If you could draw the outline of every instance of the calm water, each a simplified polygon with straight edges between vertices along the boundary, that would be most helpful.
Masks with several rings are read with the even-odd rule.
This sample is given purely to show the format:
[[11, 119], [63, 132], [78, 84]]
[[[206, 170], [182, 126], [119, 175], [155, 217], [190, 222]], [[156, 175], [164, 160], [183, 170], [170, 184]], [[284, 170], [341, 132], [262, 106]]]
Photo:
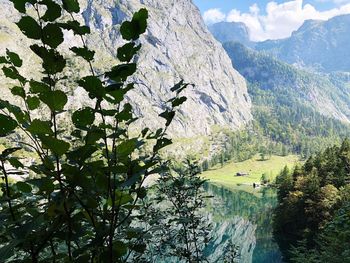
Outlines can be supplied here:
[[210, 262], [220, 262], [219, 256], [223, 251], [225, 244], [230, 240], [234, 244], [239, 246], [239, 250], [241, 257], [239, 262], [246, 263], [282, 263], [281, 254], [272, 234], [272, 211], [276, 204], [276, 194], [274, 190], [270, 189], [263, 189], [254, 194], [249, 193], [242, 191], [233, 191], [210, 184], [206, 184], [205, 188], [208, 193], [215, 197], [209, 203], [209, 210], [214, 228], [214, 240], [208, 245], [207, 253], [210, 257]]

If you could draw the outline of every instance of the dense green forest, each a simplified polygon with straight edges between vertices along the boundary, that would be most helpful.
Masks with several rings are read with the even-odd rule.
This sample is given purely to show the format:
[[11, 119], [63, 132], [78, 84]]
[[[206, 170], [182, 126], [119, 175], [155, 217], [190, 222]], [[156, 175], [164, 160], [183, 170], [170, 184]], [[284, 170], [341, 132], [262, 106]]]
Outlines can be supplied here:
[[347, 138], [340, 146], [333, 146], [309, 158], [303, 166], [298, 166], [290, 172], [286, 167], [276, 179], [278, 190], [278, 198], [279, 204], [275, 213], [275, 221], [274, 226], [277, 239], [284, 254], [286, 259], [291, 262], [350, 262], [350, 256], [349, 207], [350, 186], [349, 188], [350, 176], [350, 142]]
[[[312, 99], [310, 94], [319, 93], [319, 96], [331, 96], [336, 104], [343, 105], [342, 96], [333, 82], [337, 82], [337, 87], [342, 86], [344, 91], [347, 89], [340, 77], [333, 76], [330, 78], [316, 74], [311, 74], [305, 71], [295, 69], [294, 67], [273, 58], [269, 55], [251, 50], [238, 43], [225, 43], [224, 47], [232, 60], [234, 67], [248, 80], [248, 90], [253, 102], [253, 110], [254, 122], [251, 128], [251, 134], [255, 134], [258, 139], [262, 141], [261, 145], [270, 148], [274, 145], [278, 145], [269, 151], [281, 152], [281, 144], [285, 147], [284, 152], [290, 152], [299, 154], [305, 157], [335, 143], [340, 141], [350, 135], [349, 125], [341, 121], [326, 115], [320, 112], [319, 108], [315, 107], [317, 103], [316, 99]], [[318, 105], [324, 107], [327, 105]]]

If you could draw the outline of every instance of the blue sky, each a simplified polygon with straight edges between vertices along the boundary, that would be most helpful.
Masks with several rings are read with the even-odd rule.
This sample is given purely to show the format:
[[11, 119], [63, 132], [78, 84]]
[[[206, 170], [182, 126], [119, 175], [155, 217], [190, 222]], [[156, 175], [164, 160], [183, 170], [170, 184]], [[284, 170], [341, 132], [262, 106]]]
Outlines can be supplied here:
[[311, 19], [322, 20], [327, 20], [337, 15], [350, 14], [350, 0], [269, 0], [193, 0], [200, 10], [206, 23], [210, 24], [222, 21], [235, 22], [242, 22], [246, 24], [249, 30], [251, 39], [255, 41], [260, 41], [268, 39], [279, 39], [288, 37], [303, 24], [305, 20]]

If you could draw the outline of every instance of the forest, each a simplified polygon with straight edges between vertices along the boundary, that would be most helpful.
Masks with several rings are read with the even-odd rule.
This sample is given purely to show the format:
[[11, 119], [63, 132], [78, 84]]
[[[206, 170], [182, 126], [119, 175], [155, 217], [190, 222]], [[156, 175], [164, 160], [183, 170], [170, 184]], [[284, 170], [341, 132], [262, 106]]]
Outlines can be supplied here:
[[347, 138], [340, 146], [329, 147], [324, 151], [312, 156], [306, 161], [304, 165], [296, 167], [292, 170], [285, 168], [277, 178], [276, 181], [278, 189], [278, 204], [275, 214], [274, 228], [278, 242], [284, 253], [286, 259], [290, 262], [350, 262], [350, 253], [348, 244], [349, 240], [349, 202], [350, 190], [349, 186], [350, 178], [350, 142]]

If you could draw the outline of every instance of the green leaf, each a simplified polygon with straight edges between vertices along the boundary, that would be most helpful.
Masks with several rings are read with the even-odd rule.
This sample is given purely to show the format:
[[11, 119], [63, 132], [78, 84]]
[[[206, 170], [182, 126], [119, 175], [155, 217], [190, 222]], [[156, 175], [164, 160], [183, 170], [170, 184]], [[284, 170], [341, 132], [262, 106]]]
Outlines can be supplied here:
[[76, 55], [81, 57], [87, 61], [91, 61], [95, 58], [94, 57], [95, 52], [88, 49], [89, 48], [83, 47], [85, 48], [72, 47], [71, 49]]
[[17, 24], [16, 22], [17, 25], [24, 35], [31, 39], [37, 39], [37, 40], [41, 38], [41, 29], [39, 25], [32, 17], [28, 16], [23, 16]]
[[131, 120], [133, 116], [132, 115], [132, 108], [131, 104], [127, 103], [124, 106], [123, 110], [116, 115], [115, 118], [119, 121], [127, 121]]
[[44, 47], [39, 46], [35, 44], [35, 45], [30, 46], [31, 50], [43, 60], [43, 67], [48, 74], [55, 74], [61, 72], [62, 72], [66, 65], [66, 61], [63, 56], [59, 54], [56, 50], [52, 49], [47, 49]]
[[9, 78], [16, 80], [18, 80], [23, 83], [27, 80], [24, 77], [20, 75], [16, 68], [12, 66], [8, 67], [4, 66], [2, 69], [3, 72], [6, 77]]
[[120, 88], [124, 85], [117, 83], [116, 84], [112, 84], [106, 87], [106, 95], [108, 95], [104, 98], [111, 103], [115, 104], [119, 103], [124, 100], [124, 97], [126, 93], [134, 88], [134, 84], [132, 83], [128, 84], [125, 88]]
[[131, 60], [137, 53], [140, 49], [141, 48], [141, 44], [135, 47], [135, 43], [131, 42], [124, 45], [117, 50], [117, 55], [118, 59], [122, 62], [130, 62]]
[[4, 150], [0, 155], [0, 159], [4, 160], [7, 157], [13, 153], [22, 149], [23, 148], [17, 147], [13, 148], [9, 148]]
[[46, 177], [43, 177], [39, 179], [34, 179], [27, 181], [31, 184], [39, 188], [40, 192], [43, 192], [49, 194], [53, 192], [55, 188], [53, 183], [50, 179]]
[[86, 34], [90, 34], [90, 28], [86, 26], [81, 26], [79, 22], [77, 21], [69, 21], [65, 23], [59, 23], [58, 25], [62, 28], [68, 30], [72, 30], [75, 35], [79, 35], [81, 36]]
[[81, 164], [91, 157], [93, 153], [94, 153], [98, 150], [97, 147], [90, 145], [86, 145], [66, 154], [68, 159], [71, 161], [73, 161], [79, 164]]
[[64, 141], [57, 139], [53, 137], [47, 136], [41, 136], [39, 137], [42, 142], [44, 146], [44, 147], [50, 150], [54, 153], [60, 156], [64, 154], [69, 151], [70, 145], [70, 144]]
[[0, 57], [0, 64], [9, 64], [10, 62], [5, 58], [7, 57], [1, 56]]
[[98, 77], [92, 76], [88, 76], [86, 77], [85, 77], [78, 82], [78, 84], [82, 87], [89, 93], [89, 97], [93, 99], [95, 98], [102, 99], [105, 93], [105, 90], [100, 79]]
[[86, 107], [88, 108], [81, 109], [79, 110], [74, 112], [72, 116], [72, 120], [75, 126], [78, 127], [85, 127], [90, 125], [93, 124], [93, 123], [95, 119], [95, 114], [94, 109]]
[[50, 87], [44, 83], [31, 80], [29, 84], [30, 84], [30, 91], [33, 93], [37, 94], [50, 92]]
[[57, 48], [64, 40], [62, 29], [56, 24], [49, 23], [51, 24], [47, 24], [43, 29], [43, 35], [42, 39], [43, 43], [47, 44], [48, 45], [52, 48]]
[[119, 258], [124, 257], [122, 256], [126, 255], [128, 250], [127, 245], [120, 241], [115, 241], [113, 244], [113, 249], [116, 257]]
[[13, 65], [17, 67], [21, 67], [23, 63], [23, 62], [19, 56], [19, 55], [13, 52], [10, 52], [7, 48], [6, 50], [6, 54], [9, 59], [9, 60]]
[[192, 84], [184, 83], [184, 82], [182, 79], [181, 81], [174, 85], [173, 89], [172, 87], [171, 90], [173, 92], [177, 92], [175, 93], [179, 94], [185, 89], [189, 86], [191, 85], [193, 86]]
[[97, 142], [99, 140], [105, 136], [105, 135], [104, 131], [96, 127], [95, 127], [91, 129], [90, 129], [87, 134], [85, 140], [86, 140], [86, 144], [93, 144]]
[[17, 122], [13, 119], [11, 117], [0, 114], [0, 137], [3, 137], [7, 135], [16, 129], [17, 125]]
[[51, 0], [41, 0], [40, 4], [42, 4], [46, 5], [47, 9], [44, 15], [44, 16], [41, 17], [43, 20], [48, 22], [48, 21], [52, 22], [56, 20], [57, 18], [61, 17], [61, 8], [58, 4]]
[[166, 126], [169, 126], [171, 123], [175, 115], [175, 112], [173, 111], [168, 111], [168, 110], [164, 112], [158, 115], [166, 120]]
[[39, 95], [40, 100], [44, 103], [53, 111], [62, 111], [68, 100], [68, 99], [65, 93], [59, 90], [54, 90], [56, 91], [51, 91], [47, 93], [43, 93]]
[[17, 182], [16, 185], [17, 189], [22, 192], [26, 193], [30, 193], [32, 191], [32, 187], [28, 184], [24, 182]]
[[79, 3], [77, 0], [62, 0], [63, 4], [63, 8], [68, 12], [71, 13], [79, 13], [80, 10]]
[[22, 124], [29, 120], [29, 119], [28, 115], [23, 112], [20, 107], [11, 104], [7, 101], [0, 100], [0, 108], [6, 108], [9, 112], [13, 114], [18, 122]]
[[15, 249], [18, 244], [22, 242], [21, 241], [17, 239], [12, 239], [9, 243], [5, 244], [2, 244], [1, 248], [0, 246], [0, 257], [3, 262], [6, 262], [7, 259], [14, 255], [16, 249]]
[[13, 158], [9, 158], [8, 161], [12, 166], [18, 169], [19, 168], [24, 168], [24, 166], [17, 158], [11, 157]]
[[26, 101], [28, 105], [29, 110], [33, 110], [37, 109], [40, 105], [40, 101], [38, 97], [34, 97], [28, 96], [26, 99]]
[[120, 29], [123, 39], [128, 40], [137, 40], [141, 34], [145, 32], [147, 27], [148, 10], [144, 9], [145, 8], [141, 9], [133, 15], [133, 17], [131, 21], [127, 21], [122, 24]]
[[126, 64], [121, 64], [116, 66], [111, 69], [111, 71], [106, 73], [106, 76], [112, 80], [116, 81], [117, 82], [125, 81], [129, 76], [133, 75], [136, 71], [136, 63], [128, 63]]
[[51, 128], [51, 123], [48, 121], [43, 121], [38, 119], [34, 119], [30, 125], [27, 129], [30, 133], [37, 135], [53, 135], [53, 132]]
[[125, 205], [125, 204], [133, 202], [134, 200], [132, 196], [130, 194], [122, 192], [117, 190], [115, 193], [115, 204], [119, 206]]
[[185, 97], [178, 97], [180, 98], [175, 98], [175, 99], [171, 101], [172, 105], [172, 107], [176, 107], [182, 105], [186, 100], [187, 102], [187, 98]]
[[118, 155], [122, 156], [126, 156], [130, 154], [135, 151], [135, 150], [140, 144], [140, 143], [137, 138], [131, 138], [133, 139], [126, 140], [121, 143], [117, 146], [117, 151]]
[[16, 86], [11, 89], [11, 93], [16, 96], [18, 96], [24, 99], [26, 96], [25, 90], [22, 87]]
[[167, 146], [172, 144], [172, 140], [166, 138], [162, 138], [158, 140], [157, 141], [156, 145], [155, 145], [153, 150], [155, 151], [153, 152], [157, 152], [161, 149]]

